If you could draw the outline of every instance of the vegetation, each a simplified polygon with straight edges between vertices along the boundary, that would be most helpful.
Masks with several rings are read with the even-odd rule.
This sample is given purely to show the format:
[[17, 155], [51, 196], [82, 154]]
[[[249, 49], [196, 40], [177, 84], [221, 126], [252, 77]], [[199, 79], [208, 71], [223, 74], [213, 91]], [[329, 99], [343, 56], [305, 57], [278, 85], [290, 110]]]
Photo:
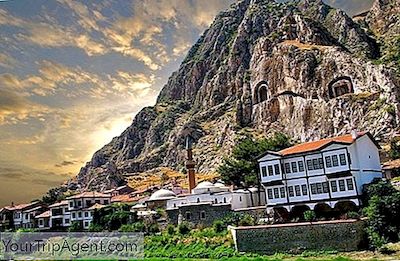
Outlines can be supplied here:
[[130, 212], [130, 205], [126, 204], [112, 204], [114, 205], [107, 206], [101, 209], [96, 210], [93, 215], [93, 226], [97, 229], [103, 228], [102, 230], [114, 231], [119, 229], [122, 225], [135, 223], [137, 221], [137, 217], [136, 213]]
[[394, 188], [389, 181], [377, 180], [365, 188], [365, 199], [368, 203], [368, 206], [363, 210], [367, 218], [368, 216], [368, 223], [367, 232], [370, 242], [371, 248], [380, 248], [385, 244], [391, 242], [399, 242], [400, 224], [400, 191]]
[[390, 142], [390, 145], [389, 156], [392, 160], [399, 159], [400, 157], [400, 141], [398, 139], [394, 138], [392, 138]]
[[269, 150], [274, 151], [278, 151], [291, 146], [289, 137], [281, 133], [276, 133], [272, 138], [264, 139], [255, 139], [249, 136], [247, 136], [234, 147], [230, 158], [226, 158], [218, 169], [218, 173], [220, 174], [223, 181], [228, 184], [232, 184], [239, 187], [245, 187], [257, 185], [259, 184], [257, 157]]
[[71, 223], [71, 225], [68, 230], [70, 232], [79, 232], [83, 231], [83, 227], [81, 222], [75, 221]]
[[315, 221], [316, 217], [316, 215], [314, 211], [312, 210], [308, 210], [304, 212], [304, 220], [307, 221], [312, 222], [310, 221]]

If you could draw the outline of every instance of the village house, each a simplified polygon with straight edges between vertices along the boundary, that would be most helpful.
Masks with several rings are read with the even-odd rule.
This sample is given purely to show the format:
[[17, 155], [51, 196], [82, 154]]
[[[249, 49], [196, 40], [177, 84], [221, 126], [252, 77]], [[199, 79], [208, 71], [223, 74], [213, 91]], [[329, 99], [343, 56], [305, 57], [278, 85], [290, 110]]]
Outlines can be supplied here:
[[35, 217], [36, 223], [36, 227], [41, 231], [43, 231], [51, 229], [51, 225], [50, 221], [51, 215], [51, 211], [49, 210], [46, 211], [36, 216]]
[[79, 222], [84, 229], [88, 229], [92, 221], [93, 217], [93, 213], [94, 209], [90, 207], [96, 204], [101, 205], [109, 205], [111, 202], [111, 195], [98, 192], [84, 192], [67, 198], [68, 202], [68, 209], [70, 213], [71, 218], [70, 223]]
[[382, 177], [379, 153], [379, 146], [370, 133], [362, 133], [353, 131], [352, 134], [300, 144], [277, 152], [267, 152], [258, 159], [262, 184], [265, 188], [267, 197], [267, 212], [285, 216], [310, 209], [315, 211], [326, 210], [356, 209], [360, 204], [360, 197], [364, 185], [370, 183], [373, 179]]
[[55, 203], [49, 206], [50, 212], [50, 217], [49, 226], [54, 230], [64, 230], [68, 228], [70, 226], [71, 222], [71, 217], [68, 205], [68, 200], [63, 200], [63, 201]]
[[13, 214], [13, 224], [15, 229], [24, 228], [34, 228], [35, 226], [35, 221], [34, 217], [39, 214], [45, 211], [44, 207], [42, 205], [39, 201], [35, 201], [37, 202], [34, 202], [12, 206], [8, 208]]
[[0, 231], [3, 231], [14, 228], [13, 217], [13, 212], [9, 209], [12, 207], [5, 207], [0, 209]]

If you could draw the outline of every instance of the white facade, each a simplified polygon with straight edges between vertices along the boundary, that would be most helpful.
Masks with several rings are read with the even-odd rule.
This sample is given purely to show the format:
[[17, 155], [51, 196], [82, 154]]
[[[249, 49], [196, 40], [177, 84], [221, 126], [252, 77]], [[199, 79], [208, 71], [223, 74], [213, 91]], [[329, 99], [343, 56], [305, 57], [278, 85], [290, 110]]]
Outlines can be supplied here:
[[265, 204], [264, 200], [265, 196], [262, 191], [261, 202], [259, 201], [258, 196], [257, 189], [241, 190], [230, 191], [230, 189], [224, 185], [220, 183], [213, 183], [206, 181], [200, 183], [193, 189], [192, 193], [184, 196], [171, 199], [167, 200], [167, 210], [172, 209], [176, 209], [183, 205], [195, 205], [203, 203], [209, 203], [215, 206], [225, 204], [230, 204], [232, 210], [241, 209], [255, 206]]
[[71, 223], [71, 219], [70, 212], [68, 206], [68, 202], [69, 201], [65, 200], [58, 203], [49, 206], [50, 212], [50, 227], [55, 228], [64, 228], [69, 227]]
[[373, 179], [382, 177], [378, 148], [375, 142], [369, 133], [354, 133], [350, 135], [298, 145], [280, 152], [268, 152], [258, 160], [261, 175], [261, 179], [266, 191], [267, 211], [269, 212], [275, 207], [283, 207], [290, 211], [295, 205], [306, 205], [312, 209], [319, 203], [325, 203], [334, 209], [337, 202], [346, 200], [354, 202], [358, 207], [363, 185], [370, 183]]
[[68, 210], [70, 213], [70, 222], [81, 222], [84, 229], [88, 229], [93, 219], [93, 211], [91, 207], [96, 204], [103, 205], [109, 205], [111, 202], [111, 194], [106, 194], [95, 192], [85, 192], [68, 198], [67, 197], [68, 203]]

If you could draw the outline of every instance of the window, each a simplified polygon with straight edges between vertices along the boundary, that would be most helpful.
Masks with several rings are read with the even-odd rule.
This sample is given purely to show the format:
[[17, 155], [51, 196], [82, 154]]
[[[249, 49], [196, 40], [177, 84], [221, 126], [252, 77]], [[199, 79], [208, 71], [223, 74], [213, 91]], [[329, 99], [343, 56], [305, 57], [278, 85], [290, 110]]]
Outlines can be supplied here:
[[225, 203], [227, 202], [225, 196], [223, 199], [224, 204]]
[[293, 186], [289, 186], [288, 189], [289, 198], [290, 197], [294, 197], [294, 191]]
[[275, 171], [275, 175], [280, 175], [280, 171], [279, 164], [275, 164], [274, 167]]
[[200, 219], [202, 219], [202, 220], [206, 219], [206, 212], [205, 211], [201, 211], [200, 214]]
[[307, 160], [307, 169], [309, 170], [313, 170], [312, 161], [313, 160]]
[[70, 220], [69, 219], [65, 219], [65, 224], [69, 224], [70, 222]]
[[198, 197], [197, 199], [197, 203], [200, 203], [200, 199]]
[[240, 196], [239, 199], [240, 202], [242, 202], [242, 196]]
[[82, 212], [78, 212], [78, 218], [81, 218], [82, 216]]
[[42, 226], [43, 226], [43, 220], [41, 218], [39, 221], [39, 225]]
[[329, 193], [329, 186], [328, 182], [323, 182], [322, 185], [323, 189], [323, 193]]
[[285, 193], [286, 195], [285, 190], [285, 189], [286, 188], [282, 187], [280, 189], [280, 194], [281, 198], [285, 198], [286, 197]]
[[346, 190], [345, 187], [345, 181], [343, 180], [339, 180], [339, 190], [341, 191], [345, 191]]
[[278, 188], [274, 188], [274, 198], [279, 198], [279, 189]]
[[301, 192], [300, 185], [296, 185], [295, 188], [295, 192], [296, 196], [301, 196]]
[[319, 165], [318, 160], [319, 159], [314, 159], [312, 160], [313, 164], [312, 163], [313, 166], [313, 170], [317, 170]]
[[89, 207], [91, 206], [91, 200], [86, 200], [86, 206]]
[[307, 189], [307, 185], [303, 184], [302, 186], [301, 184], [302, 192], [303, 196], [306, 196], [308, 193]]
[[73, 202], [71, 202], [73, 201], [69, 202], [70, 209], [71, 208], [73, 207]]
[[185, 214], [186, 220], [191, 220], [191, 212], [187, 211]]
[[299, 172], [304, 172], [304, 166], [303, 161], [298, 161], [298, 166]]
[[84, 216], [87, 217], [88, 217], [88, 212], [84, 212]]
[[333, 192], [337, 192], [337, 181], [333, 181], [329, 182], [331, 183], [331, 191]]
[[219, 199], [215, 198], [215, 204], [218, 204], [218, 200]]
[[108, 200], [104, 200], [104, 205], [108, 205], [109, 203], [109, 201]]
[[336, 155], [332, 155], [332, 163], [333, 167], [335, 167], [339, 166], [338, 160], [338, 156]]
[[354, 190], [354, 188], [353, 179], [350, 178], [346, 180], [347, 184], [347, 189], [350, 190]]
[[297, 167], [297, 162], [291, 162], [292, 172], [294, 173], [298, 172]]
[[72, 218], [75, 219], [76, 218], [76, 214], [74, 213], [72, 213]]
[[82, 203], [81, 201], [77, 201], [77, 206], [80, 207], [81, 207]]
[[268, 167], [268, 174], [269, 176], [273, 176], [274, 175], [273, 171], [273, 167], [274, 166], [270, 165]]
[[96, 205], [97, 204], [100, 204], [100, 200], [95, 200]]
[[317, 194], [316, 184], [311, 184], [311, 193], [313, 194]]
[[339, 157], [341, 167], [342, 166], [346, 165], [346, 158], [345, 154], [340, 154]]
[[326, 156], [325, 159], [325, 163], [327, 168], [331, 168], [332, 166], [331, 156]]
[[288, 173], [292, 173], [291, 172], [290, 164], [289, 163], [285, 163], [285, 173], [290, 174]]
[[265, 166], [264, 166], [261, 168], [262, 172], [262, 176], [265, 177], [267, 176], [267, 171]]
[[88, 227], [89, 226], [89, 222], [87, 221], [85, 221], [84, 224], [85, 227]]
[[268, 189], [267, 191], [268, 197], [268, 199], [273, 199], [273, 194], [272, 189]]
[[319, 169], [323, 169], [324, 167], [323, 158], [318, 158], [319, 168]]
[[316, 183], [317, 189], [317, 194], [322, 194], [323, 193], [322, 190], [323, 192], [322, 187], [322, 183]]

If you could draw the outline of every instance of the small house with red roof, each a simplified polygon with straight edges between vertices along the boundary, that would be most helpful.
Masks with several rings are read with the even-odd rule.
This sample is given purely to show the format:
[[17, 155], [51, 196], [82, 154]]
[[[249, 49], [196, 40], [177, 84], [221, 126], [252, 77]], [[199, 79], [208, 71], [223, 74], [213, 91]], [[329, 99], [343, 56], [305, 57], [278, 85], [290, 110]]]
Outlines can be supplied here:
[[371, 134], [367, 132], [357, 132], [353, 131], [352, 134], [299, 144], [277, 152], [268, 151], [258, 159], [261, 182], [265, 188], [267, 212], [282, 216], [309, 210], [317, 211], [322, 209], [336, 211], [352, 208], [357, 209], [360, 204], [360, 196], [364, 185], [372, 182], [373, 179], [382, 177], [382, 173], [379, 154], [379, 146]]

